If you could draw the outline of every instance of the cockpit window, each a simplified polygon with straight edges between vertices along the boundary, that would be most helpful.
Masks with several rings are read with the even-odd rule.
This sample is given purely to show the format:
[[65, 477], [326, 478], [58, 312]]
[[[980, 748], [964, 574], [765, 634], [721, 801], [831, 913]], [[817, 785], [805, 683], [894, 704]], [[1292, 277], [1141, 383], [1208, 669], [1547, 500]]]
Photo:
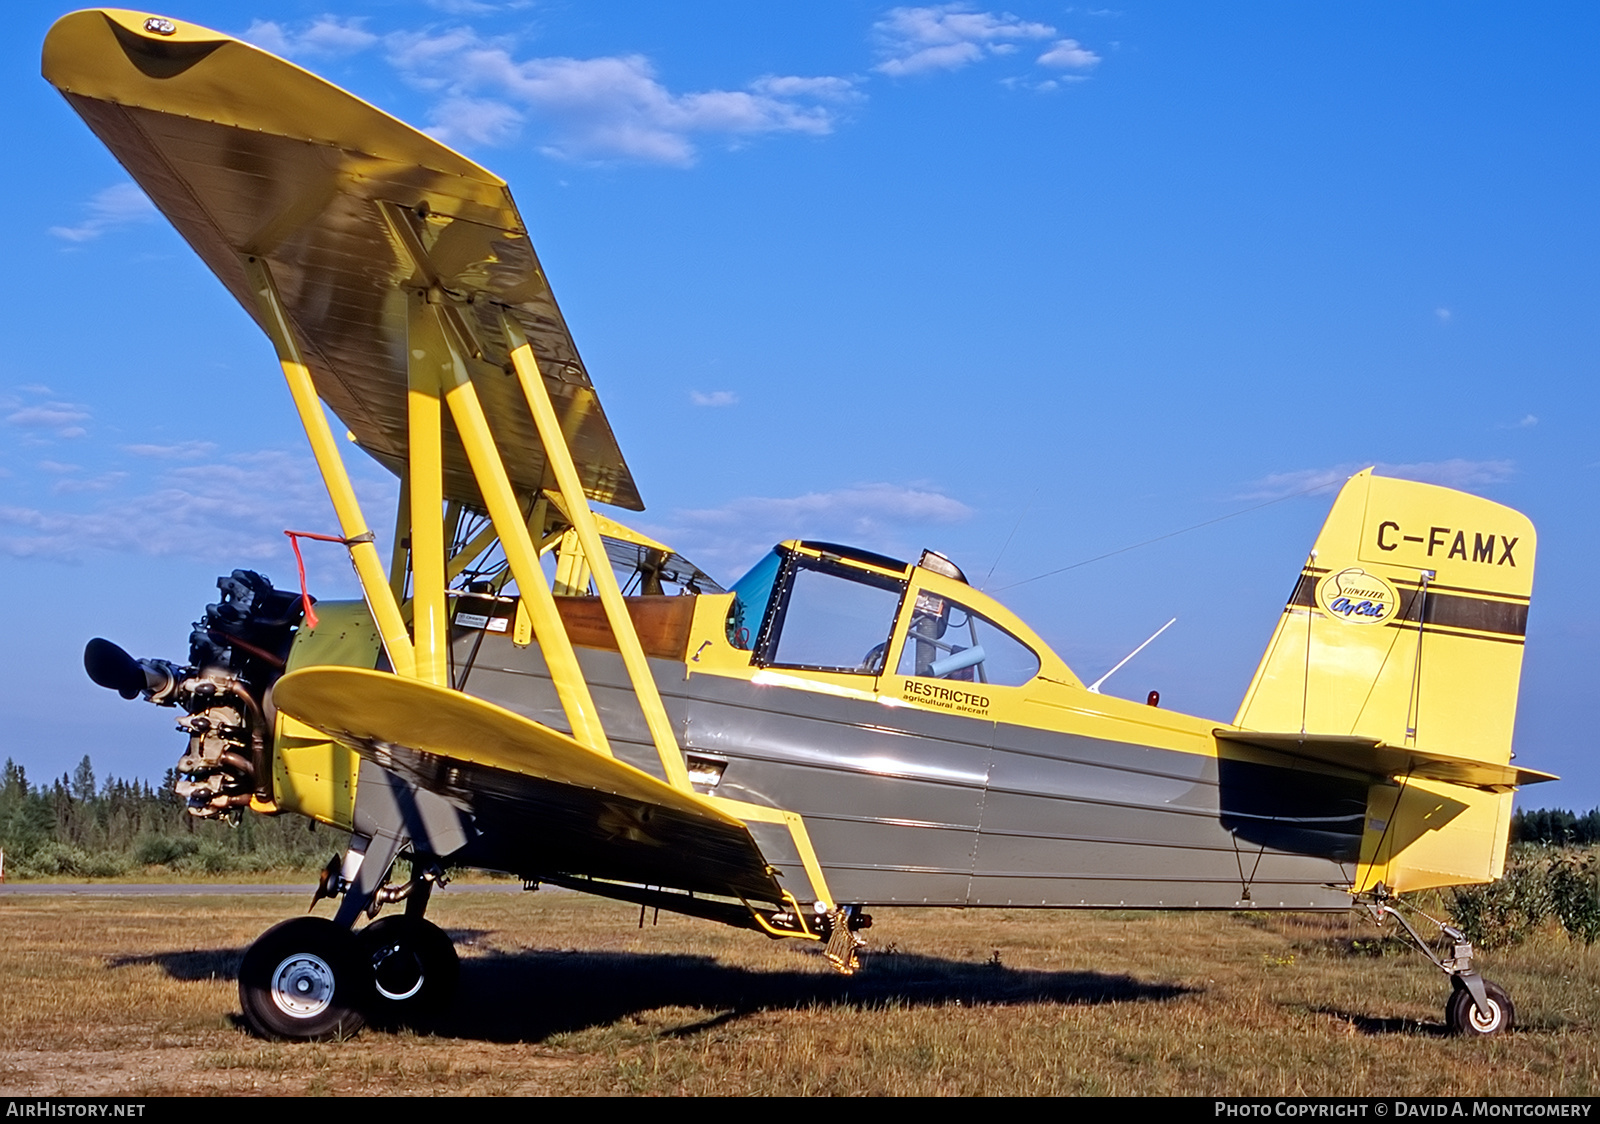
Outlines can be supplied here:
[[727, 634], [731, 645], [749, 651], [756, 641], [770, 602], [774, 586], [782, 565], [783, 556], [775, 549], [764, 557], [733, 585], [734, 601], [727, 621]]
[[897, 671], [898, 675], [1014, 686], [1024, 685], [1038, 673], [1041, 663], [1031, 649], [983, 616], [952, 600], [919, 590]]
[[782, 605], [771, 626], [772, 637], [766, 642], [768, 664], [874, 675], [882, 672], [888, 643], [905, 583], [834, 564], [797, 559], [792, 569]]

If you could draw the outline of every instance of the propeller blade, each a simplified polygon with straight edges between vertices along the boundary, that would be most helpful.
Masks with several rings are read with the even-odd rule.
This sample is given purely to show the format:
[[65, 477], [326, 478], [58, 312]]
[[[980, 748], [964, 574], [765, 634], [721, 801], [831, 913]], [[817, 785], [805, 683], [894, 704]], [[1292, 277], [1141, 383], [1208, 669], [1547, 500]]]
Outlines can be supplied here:
[[84, 667], [91, 680], [100, 686], [117, 691], [125, 699], [134, 699], [147, 687], [146, 672], [137, 660], [116, 644], [102, 638], [94, 638], [87, 643], [84, 653]]

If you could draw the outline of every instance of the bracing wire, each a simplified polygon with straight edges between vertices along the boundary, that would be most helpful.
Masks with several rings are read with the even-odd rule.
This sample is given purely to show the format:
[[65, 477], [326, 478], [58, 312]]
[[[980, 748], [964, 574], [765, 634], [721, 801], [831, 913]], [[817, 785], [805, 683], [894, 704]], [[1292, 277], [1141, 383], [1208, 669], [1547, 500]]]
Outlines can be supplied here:
[[1042, 485], [1036, 487], [1028, 502], [1024, 507], [1006, 540], [1003, 544], [988, 572], [979, 588], [985, 590], [998, 565], [1034, 503]]
[[1266, 508], [1285, 501], [1314, 493], [1339, 484], [1340, 480], [1330, 480], [1306, 489], [1275, 498], [1262, 503], [1126, 546], [1000, 587], [993, 592], [998, 593], [1050, 577], [1106, 559]]

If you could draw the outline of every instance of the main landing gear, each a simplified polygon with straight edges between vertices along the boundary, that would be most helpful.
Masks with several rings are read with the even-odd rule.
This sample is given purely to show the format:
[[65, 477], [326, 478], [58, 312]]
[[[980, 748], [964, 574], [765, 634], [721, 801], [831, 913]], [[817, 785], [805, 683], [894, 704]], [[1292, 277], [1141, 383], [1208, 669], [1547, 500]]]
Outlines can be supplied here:
[[1451, 978], [1452, 991], [1445, 1008], [1445, 1021], [1452, 1033], [1467, 1037], [1485, 1037], [1511, 1031], [1514, 1021], [1514, 1007], [1508, 994], [1497, 984], [1481, 977], [1474, 966], [1472, 945], [1458, 928], [1416, 911], [1437, 928], [1450, 946], [1450, 956], [1440, 956], [1395, 907], [1398, 901], [1381, 885], [1361, 902], [1375, 921], [1381, 924], [1385, 917], [1394, 917], [1412, 944]]
[[266, 931], [246, 952], [239, 971], [239, 990], [245, 1021], [257, 1034], [270, 1039], [313, 1040], [348, 1037], [363, 1027], [372, 992], [371, 973], [353, 934], [329, 919], [304, 916], [283, 922]]
[[[258, 1036], [282, 1040], [323, 1040], [349, 1037], [368, 1023], [384, 1028], [422, 1025], [447, 1010], [459, 980], [459, 959], [447, 933], [423, 917], [433, 883], [441, 876], [434, 868], [399, 886], [381, 885], [374, 893], [358, 896], [332, 863], [316, 896], [346, 895], [336, 918], [302, 917], [280, 923], [264, 933], [245, 953], [239, 973], [239, 991], [245, 1022]], [[406, 913], [374, 920], [355, 933], [348, 926], [362, 912], [374, 913], [383, 903], [405, 900]]]
[[440, 1015], [452, 1000], [459, 977], [459, 960], [450, 938], [436, 925], [419, 917], [395, 916], [378, 919], [356, 934], [356, 941], [363, 955], [363, 963], [371, 966], [372, 980], [368, 1011], [373, 1024], [383, 1027], [414, 1025]]

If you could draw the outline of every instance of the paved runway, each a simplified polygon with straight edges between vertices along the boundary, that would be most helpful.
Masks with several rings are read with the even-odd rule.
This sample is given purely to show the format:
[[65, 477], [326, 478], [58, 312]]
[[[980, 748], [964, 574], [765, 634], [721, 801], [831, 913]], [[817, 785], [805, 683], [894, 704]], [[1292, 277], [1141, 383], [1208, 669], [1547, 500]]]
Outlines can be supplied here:
[[[10, 883], [0, 884], [0, 896], [101, 896], [108, 897], [278, 895], [308, 896], [314, 891], [314, 882], [286, 885], [264, 884], [180, 883]], [[435, 893], [522, 893], [521, 883], [465, 883], [436, 888]], [[557, 888], [542, 887], [540, 893]]]

